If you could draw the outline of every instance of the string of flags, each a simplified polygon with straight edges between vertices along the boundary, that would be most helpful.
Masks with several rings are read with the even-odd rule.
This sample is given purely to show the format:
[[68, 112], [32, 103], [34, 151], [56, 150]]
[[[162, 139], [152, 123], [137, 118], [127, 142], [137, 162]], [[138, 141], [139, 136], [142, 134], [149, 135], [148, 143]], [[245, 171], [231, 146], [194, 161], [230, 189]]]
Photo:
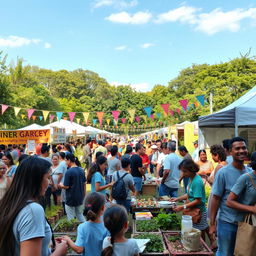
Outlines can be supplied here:
[[[89, 117], [92, 116], [92, 121], [93, 125], [96, 125], [98, 121], [101, 127], [102, 126], [104, 117], [107, 112], [71, 112], [51, 111], [47, 110], [29, 109], [18, 107], [16, 107], [4, 104], [0, 104], [1, 106], [1, 113], [3, 116], [8, 108], [13, 108], [16, 118], [22, 110], [24, 111], [20, 115], [23, 120], [27, 117], [28, 120], [36, 120], [37, 117], [41, 121], [45, 121], [49, 118], [50, 122], [54, 121], [54, 119], [61, 120], [62, 118], [66, 120], [68, 119], [72, 122], [74, 121], [76, 116], [76, 122], [80, 123], [83, 118], [77, 117], [77, 114], [82, 114], [85, 124], [89, 124]], [[153, 120], [161, 118], [162, 113], [152, 113], [153, 108], [152, 106], [148, 106], [144, 108], [146, 115], [139, 116], [135, 116], [136, 112], [136, 109], [128, 109], [129, 119], [125, 118], [118, 118], [123, 111], [116, 110], [111, 112], [113, 119], [106, 118], [105, 120], [108, 125], [110, 125], [111, 119], [116, 127], [120, 119], [122, 124], [126, 124], [129, 120], [131, 124], [135, 120], [139, 125], [142, 119], [146, 122], [149, 119]], [[198, 105], [205, 106], [205, 95], [200, 95], [196, 97], [197, 101], [189, 105], [189, 100], [183, 99], [178, 101], [181, 107], [182, 108], [170, 109], [170, 103], [161, 104], [163, 111], [164, 116], [174, 116], [175, 112], [179, 115], [182, 114], [181, 110], [186, 111], [199, 107]], [[40, 112], [43, 114], [39, 116], [33, 114], [36, 112]], [[95, 113], [96, 113], [97, 118], [95, 118]], [[67, 113], [67, 116], [62, 116]], [[26, 112], [27, 115], [23, 113]]]

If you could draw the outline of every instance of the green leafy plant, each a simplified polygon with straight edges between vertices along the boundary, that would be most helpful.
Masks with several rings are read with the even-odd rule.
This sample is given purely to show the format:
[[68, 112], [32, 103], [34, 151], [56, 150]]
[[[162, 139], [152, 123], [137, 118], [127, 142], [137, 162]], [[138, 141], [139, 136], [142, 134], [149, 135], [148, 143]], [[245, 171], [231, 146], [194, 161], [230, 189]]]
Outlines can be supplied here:
[[72, 232], [76, 231], [77, 227], [79, 224], [80, 223], [76, 221], [78, 220], [73, 219], [69, 221], [70, 220], [65, 219], [61, 219], [58, 224], [58, 225], [55, 230], [55, 232]]
[[151, 232], [158, 231], [159, 228], [158, 225], [157, 221], [154, 219], [150, 219], [152, 220], [142, 220], [136, 221], [136, 230], [139, 232]]
[[62, 207], [60, 206], [52, 205], [51, 208], [47, 207], [45, 213], [46, 218], [50, 218], [55, 216], [59, 213], [58, 212]]
[[171, 242], [176, 242], [177, 240], [181, 240], [181, 239], [180, 235], [176, 235], [168, 237], [168, 240]]
[[147, 253], [156, 252], [163, 252], [164, 250], [163, 244], [161, 239], [159, 235], [146, 233], [144, 234], [137, 235], [133, 238], [142, 239], [150, 239], [150, 240], [146, 245], [145, 251], [143, 252], [149, 252]]
[[181, 217], [175, 213], [171, 214], [161, 212], [153, 219], [155, 219], [157, 223], [159, 228], [163, 230], [171, 230], [180, 229], [181, 223]]

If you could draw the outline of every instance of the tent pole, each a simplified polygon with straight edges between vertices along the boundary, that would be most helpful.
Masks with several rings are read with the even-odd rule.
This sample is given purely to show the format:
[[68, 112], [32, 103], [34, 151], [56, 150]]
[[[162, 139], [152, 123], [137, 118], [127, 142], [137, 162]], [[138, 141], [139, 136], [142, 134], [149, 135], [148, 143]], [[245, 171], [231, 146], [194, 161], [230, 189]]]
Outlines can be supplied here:
[[236, 123], [235, 128], [235, 137], [238, 137], [238, 127]]

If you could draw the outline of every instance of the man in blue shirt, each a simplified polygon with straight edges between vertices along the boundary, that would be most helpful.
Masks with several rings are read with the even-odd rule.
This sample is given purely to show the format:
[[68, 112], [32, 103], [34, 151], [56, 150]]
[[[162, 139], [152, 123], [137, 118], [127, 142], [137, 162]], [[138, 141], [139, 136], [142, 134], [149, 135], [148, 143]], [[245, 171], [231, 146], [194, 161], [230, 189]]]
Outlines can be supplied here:
[[165, 158], [164, 163], [164, 171], [162, 181], [159, 190], [159, 194], [160, 196], [164, 196], [166, 195], [172, 197], [176, 197], [178, 196], [178, 192], [180, 175], [180, 171], [178, 167], [182, 159], [175, 153], [176, 149], [176, 144], [173, 140], [167, 144], [168, 149], [170, 150], [170, 154]]
[[233, 157], [233, 162], [230, 164], [221, 168], [216, 175], [213, 186], [212, 192], [213, 196], [211, 201], [210, 224], [210, 233], [212, 234], [216, 232], [216, 215], [217, 217], [217, 225], [218, 243], [218, 247], [217, 256], [233, 256], [234, 252], [235, 243], [237, 230], [237, 224], [236, 220], [237, 212], [235, 209], [229, 208], [226, 204], [227, 198], [230, 193], [233, 186], [236, 182], [239, 177], [250, 170], [249, 168], [244, 166], [244, 160], [247, 158], [248, 152], [245, 140], [239, 137], [235, 137], [230, 140], [230, 152]]

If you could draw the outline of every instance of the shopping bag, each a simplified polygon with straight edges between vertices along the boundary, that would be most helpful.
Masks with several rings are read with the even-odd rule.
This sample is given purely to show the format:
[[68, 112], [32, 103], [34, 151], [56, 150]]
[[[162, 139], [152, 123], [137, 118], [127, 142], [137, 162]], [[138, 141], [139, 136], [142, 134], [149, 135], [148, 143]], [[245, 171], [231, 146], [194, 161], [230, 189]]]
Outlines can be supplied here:
[[236, 240], [234, 256], [255, 256], [256, 254], [256, 227], [252, 225], [252, 215], [248, 214], [245, 218], [244, 222], [239, 222], [238, 225], [237, 235]]

